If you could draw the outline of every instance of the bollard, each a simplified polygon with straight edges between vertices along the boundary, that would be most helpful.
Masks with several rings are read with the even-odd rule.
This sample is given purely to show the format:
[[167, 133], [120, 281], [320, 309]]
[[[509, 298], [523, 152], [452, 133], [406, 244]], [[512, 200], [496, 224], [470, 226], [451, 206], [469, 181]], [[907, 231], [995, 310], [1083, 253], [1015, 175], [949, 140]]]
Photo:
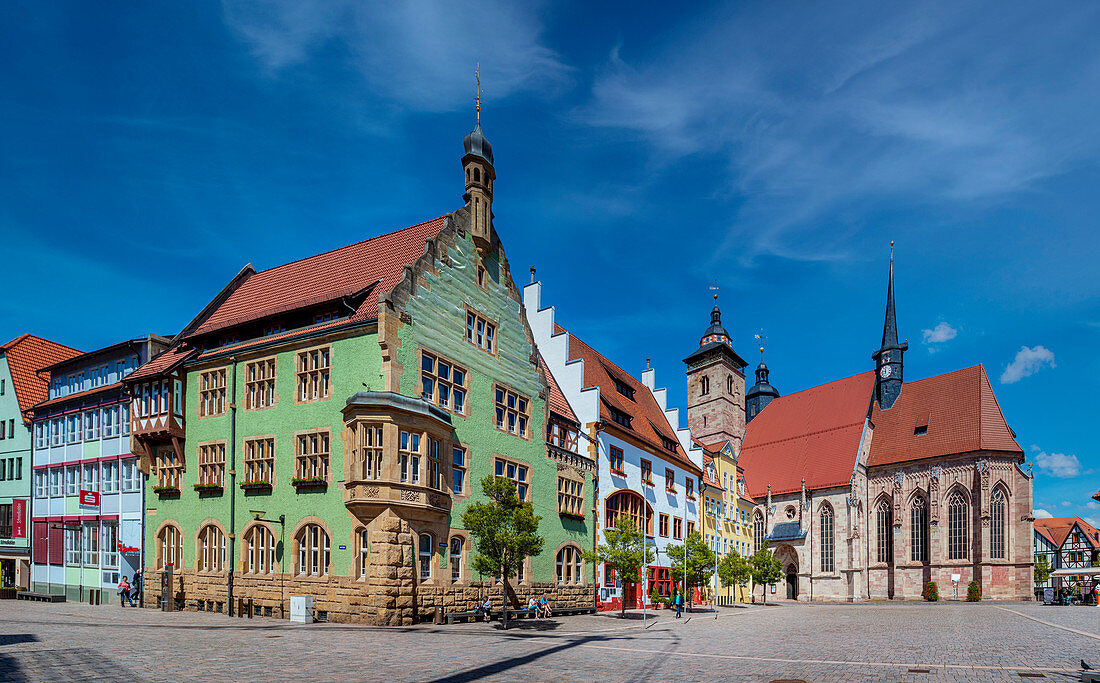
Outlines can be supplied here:
[[254, 615], [253, 599], [249, 598], [247, 602], [248, 606], [248, 619], [252, 619]]

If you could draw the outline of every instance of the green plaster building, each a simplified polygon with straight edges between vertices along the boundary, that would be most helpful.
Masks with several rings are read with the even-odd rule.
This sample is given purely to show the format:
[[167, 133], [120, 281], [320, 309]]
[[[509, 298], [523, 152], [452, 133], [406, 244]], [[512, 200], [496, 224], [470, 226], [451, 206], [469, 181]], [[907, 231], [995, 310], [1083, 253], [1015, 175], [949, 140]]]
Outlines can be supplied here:
[[174, 339], [171, 348], [126, 379], [133, 397], [133, 449], [150, 475], [145, 516], [147, 589], [152, 604], [167, 581], [176, 607], [229, 612], [246, 607], [258, 614], [282, 616], [292, 595], [310, 595], [318, 618], [386, 624], [412, 624], [442, 610], [466, 611], [492, 594], [500, 605], [501, 585], [471, 572], [473, 541], [461, 526], [462, 511], [480, 496], [480, 480], [489, 474], [511, 478], [539, 516], [545, 551], [527, 560], [509, 598], [517, 603], [545, 593], [556, 607], [592, 606], [591, 571], [581, 562], [581, 549], [592, 544], [592, 460], [579, 452], [577, 419], [541, 361], [509, 265], [492, 221], [493, 156], [479, 126], [464, 139], [465, 206], [448, 215], [259, 273], [247, 265]]

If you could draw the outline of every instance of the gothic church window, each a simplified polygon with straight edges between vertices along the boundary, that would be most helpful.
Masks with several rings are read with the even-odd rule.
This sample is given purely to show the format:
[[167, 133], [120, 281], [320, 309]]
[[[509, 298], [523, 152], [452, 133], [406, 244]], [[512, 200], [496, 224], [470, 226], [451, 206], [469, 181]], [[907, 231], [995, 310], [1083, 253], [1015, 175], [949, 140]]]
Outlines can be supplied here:
[[753, 553], [758, 552], [763, 547], [764, 539], [764, 522], [762, 514], [758, 511], [756, 511], [753, 516]]
[[821, 507], [820, 516], [821, 567], [822, 572], [831, 572], [835, 571], [834, 555], [834, 520], [832, 508], [827, 504]]
[[926, 502], [920, 495], [913, 500], [910, 510], [910, 556], [912, 562], [928, 562], [928, 538]]
[[888, 500], [883, 499], [878, 505], [876, 511], [877, 551], [877, 562], [882, 563], [888, 563], [892, 561], [893, 537], [893, 525], [891, 505]]
[[969, 555], [968, 551], [969, 531], [969, 506], [966, 498], [960, 491], [955, 491], [948, 500], [948, 535], [949, 549], [948, 560], [967, 559]]
[[990, 506], [991, 518], [990, 541], [990, 554], [993, 559], [1005, 559], [1006, 554], [1005, 549], [1006, 545], [1005, 530], [1005, 516], [1006, 506], [1005, 495], [999, 487], [993, 494]]
[[709, 377], [704, 376], [701, 378], [700, 385], [701, 386], [700, 393], [701, 395], [705, 395], [709, 394], [710, 386]]

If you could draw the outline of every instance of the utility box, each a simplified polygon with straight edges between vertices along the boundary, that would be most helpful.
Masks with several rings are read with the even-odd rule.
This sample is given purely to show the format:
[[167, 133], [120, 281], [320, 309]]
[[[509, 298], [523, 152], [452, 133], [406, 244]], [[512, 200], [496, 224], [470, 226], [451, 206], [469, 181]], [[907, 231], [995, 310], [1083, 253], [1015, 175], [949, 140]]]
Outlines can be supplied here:
[[313, 596], [296, 596], [292, 595], [290, 598], [290, 621], [297, 623], [313, 623]]

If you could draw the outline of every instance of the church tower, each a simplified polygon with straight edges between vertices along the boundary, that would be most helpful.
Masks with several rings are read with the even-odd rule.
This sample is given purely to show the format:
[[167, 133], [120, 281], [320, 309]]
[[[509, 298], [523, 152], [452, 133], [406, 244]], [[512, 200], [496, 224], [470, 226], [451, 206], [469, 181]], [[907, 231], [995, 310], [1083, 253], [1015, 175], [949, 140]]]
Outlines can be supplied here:
[[757, 415], [774, 399], [779, 397], [779, 391], [769, 383], [769, 371], [763, 359], [764, 347], [760, 347], [761, 360], [755, 371], [756, 383], [746, 394], [746, 421], [750, 422]]
[[901, 393], [903, 382], [903, 354], [908, 348], [907, 342], [898, 343], [894, 298], [893, 261], [893, 242], [891, 242], [891, 252], [887, 300], [883, 334], [880, 349], [871, 354], [876, 363], [877, 375], [875, 397], [881, 409], [890, 409]]
[[738, 442], [743, 438], [745, 422], [744, 395], [745, 380], [743, 371], [747, 364], [734, 350], [728, 333], [721, 323], [721, 314], [715, 294], [715, 304], [711, 314], [711, 323], [702, 336], [699, 348], [683, 360], [687, 365], [687, 400], [688, 425], [692, 437], [705, 444], [732, 439]]
[[480, 124], [480, 84], [478, 80], [478, 94], [476, 101], [477, 122], [473, 131], [464, 137], [464, 155], [462, 159], [465, 178], [465, 191], [463, 197], [466, 207], [469, 211], [472, 236], [481, 252], [490, 251], [495, 238], [492, 221], [493, 217], [492, 210], [493, 183], [495, 179], [492, 148], [483, 133]]

